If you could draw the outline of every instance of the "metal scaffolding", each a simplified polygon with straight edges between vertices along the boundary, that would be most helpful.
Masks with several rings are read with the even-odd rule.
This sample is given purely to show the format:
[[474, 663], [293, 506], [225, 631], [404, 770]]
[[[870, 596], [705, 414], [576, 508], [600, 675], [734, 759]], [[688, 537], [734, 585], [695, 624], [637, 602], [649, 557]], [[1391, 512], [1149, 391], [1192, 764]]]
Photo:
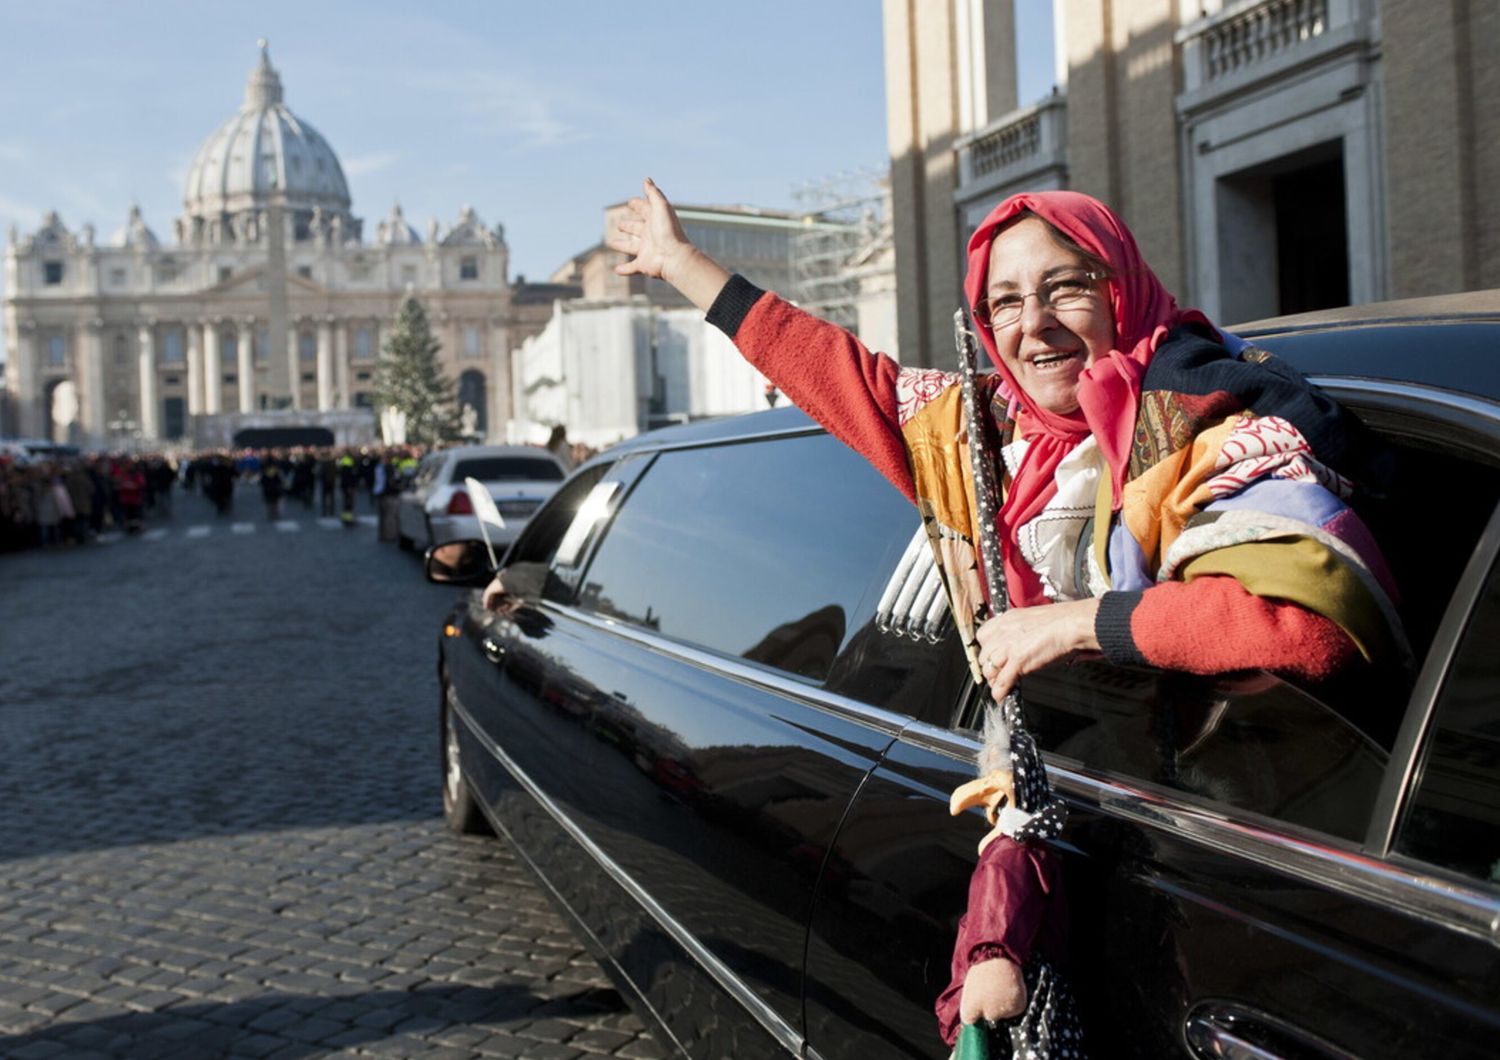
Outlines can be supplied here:
[[789, 240], [794, 298], [802, 308], [857, 333], [860, 264], [890, 237], [887, 213], [886, 173], [871, 169], [840, 174], [797, 186], [792, 193], [803, 222]]

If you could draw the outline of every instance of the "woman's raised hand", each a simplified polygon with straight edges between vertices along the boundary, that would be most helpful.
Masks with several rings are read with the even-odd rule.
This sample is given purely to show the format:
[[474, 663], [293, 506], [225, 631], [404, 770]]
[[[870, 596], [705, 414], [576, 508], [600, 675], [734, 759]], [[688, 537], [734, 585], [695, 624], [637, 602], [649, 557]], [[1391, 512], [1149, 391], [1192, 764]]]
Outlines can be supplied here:
[[701, 309], [707, 311], [729, 278], [729, 273], [687, 240], [673, 206], [650, 178], [643, 185], [644, 197], [633, 197], [626, 203], [627, 211], [617, 218], [614, 228], [606, 233], [606, 246], [629, 256], [629, 260], [615, 267], [615, 272], [621, 276], [640, 275], [661, 279], [670, 284]]
[[683, 232], [675, 210], [665, 196], [648, 177], [643, 184], [644, 197], [632, 197], [626, 204], [628, 212], [618, 217], [615, 228], [607, 234], [606, 245], [615, 250], [631, 256], [625, 263], [615, 266], [615, 273], [622, 275], [638, 274], [670, 281], [669, 264], [691, 253], [694, 249]]

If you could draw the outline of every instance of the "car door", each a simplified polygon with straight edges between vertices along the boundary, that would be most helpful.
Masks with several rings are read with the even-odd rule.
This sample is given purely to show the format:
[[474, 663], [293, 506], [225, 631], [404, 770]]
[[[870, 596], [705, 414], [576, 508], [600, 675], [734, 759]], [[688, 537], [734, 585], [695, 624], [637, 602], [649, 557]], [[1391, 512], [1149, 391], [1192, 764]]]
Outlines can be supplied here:
[[[895, 714], [869, 726], [870, 710], [835, 691], [835, 662], [864, 626], [919, 522], [905, 499], [839, 443], [818, 432], [660, 451], [637, 477], [619, 479], [607, 528], [576, 565], [556, 556], [549, 572], [550, 596], [515, 614], [502, 632], [490, 731], [596, 861], [558, 882], [603, 945], [692, 1055], [781, 1055], [801, 1047], [803, 951], [813, 890], [838, 823], [858, 786], [903, 723]], [[548, 841], [547, 858], [576, 865], [561, 842]]]
[[[1401, 679], [1328, 686], [1315, 695], [1261, 672], [1204, 678], [1085, 661], [1051, 667], [1023, 681], [1029, 721], [1071, 815], [1056, 848], [1064, 864], [1072, 922], [1071, 969], [1095, 1055], [1210, 1056], [1491, 1055], [1496, 1027], [1496, 991], [1495, 778], [1494, 624], [1476, 624], [1458, 657], [1473, 660], [1457, 685], [1445, 673], [1500, 536], [1493, 526], [1475, 543], [1474, 514], [1493, 512], [1497, 488], [1492, 446], [1439, 419], [1417, 424], [1409, 407], [1400, 422], [1403, 451], [1385, 505], [1380, 538], [1401, 548], [1432, 537], [1412, 531], [1425, 509], [1417, 497], [1461, 485], [1469, 494], [1448, 509], [1450, 538], [1441, 551], [1388, 556], [1413, 584], [1412, 611], [1438, 627], [1413, 631], [1428, 660], [1409, 696]], [[842, 865], [847, 883], [819, 890], [807, 967], [809, 1044], [823, 1056], [944, 1056], [931, 1009], [947, 980], [952, 942], [983, 825], [977, 814], [948, 818], [946, 793], [973, 774], [975, 710], [950, 727], [912, 720], [861, 790], [836, 839], [830, 862]], [[877, 1039], [854, 1037], [843, 1011], [817, 1002], [821, 995], [885, 1024]], [[1449, 721], [1427, 722], [1438, 688], [1459, 688]], [[1405, 798], [1419, 746], [1427, 757], [1414, 798]]]

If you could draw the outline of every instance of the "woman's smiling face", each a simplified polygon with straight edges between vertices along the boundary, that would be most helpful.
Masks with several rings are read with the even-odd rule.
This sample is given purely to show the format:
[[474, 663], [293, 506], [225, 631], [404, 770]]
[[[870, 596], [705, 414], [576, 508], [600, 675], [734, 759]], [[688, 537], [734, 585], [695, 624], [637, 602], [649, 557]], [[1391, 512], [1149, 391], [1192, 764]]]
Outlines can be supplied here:
[[1081, 373], [1113, 348], [1116, 339], [1107, 281], [1099, 276], [1092, 263], [1062, 243], [1042, 219], [1028, 214], [1001, 231], [992, 244], [986, 291], [990, 317], [1002, 316], [1005, 306], [1020, 307], [1019, 319], [993, 327], [997, 352], [1014, 379], [1038, 408], [1065, 415], [1078, 409], [1077, 392]]

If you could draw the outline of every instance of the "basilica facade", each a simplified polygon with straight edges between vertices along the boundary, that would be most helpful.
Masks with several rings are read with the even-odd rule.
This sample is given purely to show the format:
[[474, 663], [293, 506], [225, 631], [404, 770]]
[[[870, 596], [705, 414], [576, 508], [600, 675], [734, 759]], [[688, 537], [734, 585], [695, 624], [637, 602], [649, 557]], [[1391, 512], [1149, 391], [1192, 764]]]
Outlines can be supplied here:
[[99, 448], [235, 444], [253, 434], [343, 443], [367, 442], [375, 437], [374, 387], [383, 334], [408, 292], [426, 308], [469, 426], [477, 437], [502, 438], [510, 405], [510, 348], [545, 322], [512, 295], [502, 228], [487, 226], [466, 206], [448, 226], [433, 221], [420, 233], [396, 207], [370, 231], [354, 213], [340, 160], [324, 137], [285, 106], [282, 83], [262, 41], [260, 59], [248, 78], [243, 105], [200, 146], [187, 178], [183, 211], [163, 240], [136, 208], [117, 232], [103, 241], [89, 223], [72, 229], [52, 213], [34, 233], [11, 230], [5, 256], [6, 432]]

